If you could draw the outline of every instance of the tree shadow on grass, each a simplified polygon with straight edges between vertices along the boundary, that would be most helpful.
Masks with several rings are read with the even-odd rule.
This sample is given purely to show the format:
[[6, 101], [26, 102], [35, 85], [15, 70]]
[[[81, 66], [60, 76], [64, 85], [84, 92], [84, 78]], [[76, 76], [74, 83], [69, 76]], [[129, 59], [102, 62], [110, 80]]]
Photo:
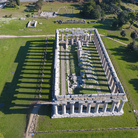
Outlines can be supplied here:
[[122, 37], [121, 37], [114, 35], [108, 35], [108, 37], [114, 38], [127, 41], [130, 39]]
[[37, 12], [35, 9], [35, 5], [26, 5], [26, 9], [23, 11], [28, 12]]
[[[26, 46], [21, 46], [14, 62], [18, 64], [12, 80], [11, 82], [6, 82], [1, 95], [0, 98], [0, 105], [2, 102], [4, 106], [0, 108], [1, 111], [5, 114], [27, 114], [28, 110], [30, 107], [30, 105], [35, 103], [38, 98], [40, 86], [40, 75], [41, 68], [42, 58], [44, 57], [44, 53], [45, 41], [43, 40], [37, 40], [33, 41], [27, 41], [25, 45]], [[54, 44], [53, 40], [49, 40], [49, 43], [47, 48], [46, 65], [46, 70], [44, 70], [45, 76], [44, 74], [44, 79], [42, 87], [43, 92], [41, 94], [42, 98], [39, 99], [43, 101], [48, 101], [52, 99], [52, 93], [51, 95], [52, 87], [52, 74], [48, 76], [48, 72], [53, 72], [53, 48], [54, 50], [53, 44]], [[32, 60], [32, 56], [34, 62], [31, 63], [28, 61]], [[30, 64], [37, 65], [35, 66], [30, 66]], [[47, 62], [52, 64], [47, 64]], [[49, 66], [48, 70], [47, 66]]]
[[138, 79], [132, 79], [129, 81], [130, 85], [131, 83], [138, 94]]
[[127, 48], [123, 46], [120, 46], [116, 48], [112, 48], [108, 50], [112, 51], [112, 55], [120, 56], [118, 57], [120, 58], [118, 59], [123, 60], [127, 62], [134, 63], [138, 62], [138, 52], [136, 51], [131, 51], [127, 49]]
[[[117, 31], [111, 26], [114, 19], [105, 19], [104, 21], [97, 21], [97, 23], [100, 23], [97, 25], [96, 23], [93, 27], [98, 29], [104, 29], [104, 30], [112, 30], [112, 31]], [[99, 25], [100, 24], [100, 25]]]

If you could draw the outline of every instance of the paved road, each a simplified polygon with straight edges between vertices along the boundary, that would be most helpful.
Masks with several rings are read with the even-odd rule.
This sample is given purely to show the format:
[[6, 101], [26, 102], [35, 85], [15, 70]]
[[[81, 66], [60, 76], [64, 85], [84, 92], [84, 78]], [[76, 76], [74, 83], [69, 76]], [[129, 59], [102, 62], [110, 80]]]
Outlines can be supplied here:
[[66, 95], [66, 85], [65, 72], [65, 50], [62, 44], [61, 46], [61, 95]]

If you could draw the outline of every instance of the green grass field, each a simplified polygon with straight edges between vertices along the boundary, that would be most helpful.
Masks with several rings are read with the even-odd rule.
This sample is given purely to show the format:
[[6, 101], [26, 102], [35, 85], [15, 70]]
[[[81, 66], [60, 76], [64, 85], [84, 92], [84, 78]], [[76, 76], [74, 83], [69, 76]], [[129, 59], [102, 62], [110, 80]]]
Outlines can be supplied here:
[[53, 119], [49, 118], [51, 117], [51, 107], [49, 106], [42, 106], [39, 112], [40, 115], [39, 118], [37, 131], [45, 131], [62, 130], [71, 130], [88, 129], [104, 128], [127, 127], [133, 127], [137, 124], [133, 113], [128, 103], [126, 103], [124, 109], [125, 114], [121, 116], [117, 117], [118, 116], [100, 117], [95, 117], [77, 118], [69, 118]]
[[[0, 39], [0, 50], [2, 54], [0, 56], [0, 63], [3, 63], [3, 66], [0, 66], [0, 72], [1, 70], [0, 79], [0, 104], [4, 104], [4, 106], [0, 108], [0, 131], [4, 136], [8, 138], [9, 136], [14, 138], [17, 137], [23, 137], [24, 132], [25, 130], [26, 120], [26, 116], [29, 110], [31, 104], [35, 103], [36, 99], [39, 95], [40, 81], [41, 79], [40, 74], [41, 76], [40, 70], [41, 58], [43, 58], [43, 51], [45, 44], [45, 39], [43, 38], [17, 38], [15, 39]], [[51, 86], [51, 77], [53, 62], [53, 54], [51, 51], [53, 48], [53, 39], [49, 40], [49, 46], [47, 49], [47, 59], [45, 67], [44, 76], [44, 80], [42, 85], [41, 98], [42, 101], [47, 101], [51, 99], [51, 92], [50, 94]]]
[[[0, 132], [0, 137], [2, 137], [1, 134], [6, 138], [23, 138], [27, 121], [27, 114], [30, 110], [30, 105], [36, 102], [36, 98], [38, 98], [40, 93], [39, 93], [38, 89], [40, 85], [40, 69], [41, 59], [43, 56], [43, 51], [45, 40], [45, 38], [11, 38], [7, 39], [0, 39], [0, 64], [1, 62], [0, 71]], [[13, 19], [8, 19], [0, 18], [0, 34], [11, 35], [36, 35], [55, 34], [55, 29], [60, 28], [90, 28], [94, 27], [98, 29], [99, 33], [113, 38], [127, 44], [132, 41], [130, 37], [130, 33], [134, 30], [132, 29], [126, 29], [129, 25], [128, 23], [122, 27], [127, 31], [127, 36], [124, 38], [120, 36], [120, 30], [114, 30], [111, 26], [113, 19], [112, 15], [107, 17], [103, 22], [97, 20], [95, 24], [55, 24], [54, 21], [60, 19], [80, 19], [79, 14], [79, 5], [75, 3], [55, 3], [45, 3], [42, 10], [45, 11], [57, 11], [58, 8], [65, 6], [72, 6], [75, 8], [73, 18], [69, 14], [65, 14], [65, 9], [61, 9], [58, 16], [55, 18], [51, 18], [47, 19], [43, 18], [35, 18], [37, 21], [43, 24], [38, 24], [36, 28], [26, 28], [27, 22], [34, 19], [33, 17], [28, 18], [24, 21], [19, 20], [20, 17], [25, 17], [28, 13], [32, 14], [32, 12], [25, 12], [26, 6], [24, 6], [28, 3], [21, 4], [20, 9], [0, 9], [0, 17], [11, 14], [13, 15]], [[43, 106], [39, 112], [40, 117], [38, 123], [37, 131], [54, 130], [80, 129], [119, 127], [131, 127], [138, 126], [132, 110], [132, 107], [130, 107], [129, 103], [125, 103], [124, 109], [125, 115], [118, 117], [107, 117], [99, 118], [101, 117], [87, 118], [76, 118], [54, 119], [50, 119], [51, 114], [51, 108]], [[115, 66], [119, 73], [118, 75], [121, 80], [123, 85], [127, 90], [137, 110], [138, 108], [138, 59], [138, 53], [134, 51], [128, 51], [125, 46], [104, 37], [103, 39], [106, 45], [113, 60]], [[85, 132], [65, 133], [41, 134], [37, 134], [35, 137], [96, 137], [138, 137], [138, 130], [121, 130], [123, 131]], [[41, 101], [47, 101], [51, 100], [51, 89], [54, 53], [54, 39], [50, 38], [47, 50], [47, 59], [45, 67], [44, 75], [43, 88], [41, 94]], [[36, 11], [34, 14], [38, 14]], [[89, 22], [89, 19], [85, 20]]]
[[124, 138], [128, 137], [128, 138], [132, 137], [130, 138], [137, 138], [138, 136], [138, 131], [136, 130], [118, 130], [116, 131], [103, 131], [105, 132], [101, 131], [87, 132], [73, 132], [63, 133], [65, 132], [59, 133], [42, 133], [36, 134], [35, 138], [46, 138], [44, 137], [53, 138], [66, 138], [64, 137], [68, 138], [73, 137], [78, 138], [82, 137], [80, 138], [114, 138], [119, 137]]
[[119, 73], [118, 76], [121, 80], [123, 84], [123, 85], [127, 90], [131, 97], [133, 102], [134, 102], [136, 109], [138, 109], [138, 77], [138, 52], [136, 51], [130, 51], [124, 46], [116, 42], [115, 41], [113, 46], [113, 41], [108, 39], [104, 37], [101, 38], [104, 40], [106, 46], [109, 50], [110, 54], [109, 55], [111, 56], [113, 60], [113, 64], [114, 64], [116, 69]]

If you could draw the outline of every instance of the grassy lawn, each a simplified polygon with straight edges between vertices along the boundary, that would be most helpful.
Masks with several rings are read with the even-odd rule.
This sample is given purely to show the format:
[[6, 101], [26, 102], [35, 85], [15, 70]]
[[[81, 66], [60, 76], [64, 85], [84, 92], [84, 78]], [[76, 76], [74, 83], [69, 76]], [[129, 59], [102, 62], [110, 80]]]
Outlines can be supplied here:
[[[127, 34], [125, 38], [123, 38], [120, 34], [121, 29], [115, 30], [111, 27], [111, 25], [114, 19], [113, 17], [117, 15], [106, 15], [105, 19], [104, 21], [96, 20], [96, 24], [62, 24], [60, 25], [56, 23], [54, 23], [55, 20], [59, 20], [59, 19], [63, 20], [70, 19], [80, 19], [79, 11], [79, 7], [80, 5], [76, 3], [70, 3], [50, 2], [48, 3], [44, 2], [42, 9], [42, 11], [52, 11], [52, 12], [56, 11], [60, 8], [59, 14], [57, 17], [53, 18], [43, 18], [41, 17], [37, 18], [33, 18], [31, 17], [27, 18], [26, 15], [29, 14], [32, 16], [34, 14], [40, 14], [37, 12], [27, 12], [24, 10], [28, 7], [25, 6], [29, 3], [22, 3], [22, 6], [21, 4], [20, 9], [15, 8], [15, 9], [10, 8], [8, 9], [0, 9], [0, 17], [2, 17], [7, 14], [7, 15], [11, 14], [13, 15], [12, 17], [14, 18], [0, 18], [0, 34], [11, 35], [37, 35], [35, 34], [42, 35], [51, 34], [55, 34], [55, 30], [58, 28], [93, 28], [91, 27], [97, 28], [100, 34], [104, 34], [105, 35], [121, 41], [128, 44], [128, 43], [132, 41], [130, 37], [131, 32], [135, 30], [132, 30], [134, 29], [138, 30], [138, 29], [133, 26], [133, 29], [127, 29], [129, 27], [129, 23], [123, 26], [122, 29], [125, 29]], [[28, 21], [30, 21], [31, 20], [37, 20], [38, 22], [36, 28], [26, 28]], [[26, 17], [26, 20], [19, 20], [20, 17]], [[72, 9], [68, 7], [74, 7], [73, 14], [72, 13]], [[86, 19], [87, 22], [91, 20], [90, 19]], [[38, 24], [41, 22], [43, 24]], [[61, 7], [65, 7], [65, 8], [61, 8]]]
[[138, 6], [135, 4], [125, 2], [121, 2], [121, 5], [127, 7], [125, 8], [130, 8], [134, 10], [138, 10]]
[[[51, 107], [49, 106], [50, 107], [43, 106], [39, 112], [40, 116], [39, 118], [37, 131], [47, 131], [56, 130], [81, 129], [100, 128], [120, 127], [128, 127], [137, 126], [137, 123], [135, 119], [134, 114], [131, 107], [130, 108], [129, 103], [126, 103], [124, 109], [124, 115], [119, 117], [101, 117], [103, 118], [97, 117], [79, 118], [72, 118], [52, 119], [50, 118], [51, 114]], [[138, 105], [137, 102], [138, 101], [137, 96], [137, 83], [138, 77], [137, 79], [138, 74], [137, 69], [137, 52], [131, 52], [126, 50], [126, 47], [116, 42], [115, 41], [113, 46], [113, 41], [104, 37], [101, 39], [103, 39], [107, 46], [114, 62], [113, 62], [116, 66], [119, 71], [119, 77], [121, 77], [123, 81], [123, 83], [128, 89], [128, 91], [132, 97], [133, 100], [137, 108]], [[115, 137], [124, 133], [124, 131], [119, 131], [119, 133], [114, 133], [114, 137]], [[127, 130], [126, 133], [127, 136], [131, 136], [132, 131]], [[111, 135], [104, 132], [102, 133], [105, 137]], [[76, 135], [80, 136], [79, 133], [72, 133], [72, 136], [76, 136]], [[40, 134], [41, 137], [50, 135], [48, 134]], [[53, 134], [53, 136], [62, 136], [58, 133], [59, 134]], [[136, 130], [135, 132], [134, 130], [135, 136], [137, 136]], [[91, 135], [88, 131], [88, 137], [90, 135]], [[38, 133], [36, 137], [40, 137]], [[68, 136], [68, 133], [64, 134]], [[84, 134], [87, 133], [87, 132], [82, 133]], [[99, 132], [95, 132], [93, 133], [97, 133]]]
[[[37, 97], [39, 96], [40, 73], [40, 69], [41, 59], [43, 56], [43, 51], [45, 44], [45, 39], [43, 38], [16, 38], [14, 39], [0, 39], [0, 50], [2, 54], [0, 56], [0, 63], [2, 63], [2, 66], [0, 66], [0, 72], [1, 70], [0, 77], [0, 105], [4, 104], [5, 105], [0, 107], [0, 133], [2, 133], [6, 138], [10, 137], [16, 138], [14, 137], [22, 138], [25, 130], [26, 120], [26, 114], [27, 114], [31, 104], [35, 102]], [[43, 82], [41, 96], [42, 94], [41, 100], [47, 101], [47, 100], [51, 99], [51, 93], [50, 95], [51, 85], [51, 73], [53, 69], [52, 66], [53, 58], [53, 54], [51, 51], [53, 48], [53, 39], [49, 40], [49, 46], [47, 50], [47, 57], [48, 57], [46, 62], [44, 74], [44, 80]]]
[[[82, 81], [84, 81], [84, 84], [82, 84], [82, 88], [77, 88], [73, 89], [73, 94], [89, 94], [106, 93], [110, 93], [109, 86], [108, 88], [107, 80], [104, 73], [100, 60], [98, 54], [96, 50], [96, 48], [93, 43], [88, 44], [91, 46], [87, 47], [85, 43], [82, 47], [83, 50], [81, 51], [83, 52], [82, 55], [81, 60], [85, 62], [83, 63], [82, 61], [83, 66], [79, 66], [78, 63], [77, 50], [77, 46], [75, 45], [69, 47], [70, 52], [69, 55], [70, 61], [69, 59], [70, 74], [75, 74], [75, 76], [82, 76]], [[84, 73], [84, 75], [80, 75], [80, 71], [82, 73]], [[91, 75], [87, 77], [87, 75]], [[87, 54], [88, 56], [88, 57], [86, 56]], [[89, 68], [89, 72], [88, 70]]]
[[[6, 138], [23, 138], [26, 125], [26, 115], [28, 112], [31, 104], [35, 103], [40, 93], [39, 92], [41, 76], [41, 59], [44, 55], [43, 51], [45, 42], [44, 38], [11, 38], [7, 39], [0, 39], [0, 64], [1, 62], [0, 71], [0, 138], [2, 134]], [[128, 35], [124, 38], [120, 36], [120, 30], [112, 30], [111, 25], [113, 18], [109, 17], [102, 22], [100, 21], [96, 21], [96, 24], [55, 24], [54, 21], [60, 19], [79, 19], [79, 5], [74, 3], [60, 3], [56, 2], [52, 3], [44, 3], [42, 11], [57, 11], [59, 7], [67, 6], [74, 6], [74, 14], [72, 18], [69, 14], [65, 14], [65, 9], [61, 9], [58, 16], [55, 18], [51, 18], [47, 19], [43, 18], [28, 18], [24, 21], [19, 20], [20, 17], [25, 17], [28, 13], [32, 14], [32, 12], [25, 12], [26, 7], [26, 3], [21, 5], [20, 9], [0, 9], [0, 17], [11, 14], [13, 15], [13, 19], [8, 19], [0, 18], [0, 34], [11, 35], [32, 35], [55, 34], [55, 30], [58, 28], [90, 28], [94, 27], [98, 29], [99, 33], [106, 35], [123, 42], [128, 43], [131, 41], [130, 34], [133, 29], [126, 29], [130, 24], [122, 26], [125, 28]], [[124, 109], [125, 115], [118, 117], [99, 117], [77, 118], [51, 119], [51, 107], [42, 106], [39, 112], [40, 117], [38, 123], [38, 131], [52, 130], [81, 129], [101, 128], [118, 127], [132, 127], [137, 125], [132, 109], [128, 103], [125, 103]], [[103, 37], [103, 39], [114, 61], [114, 65], [119, 72], [118, 77], [121, 78], [122, 83], [125, 88], [130, 95], [133, 102], [137, 110], [138, 108], [138, 53], [133, 51], [128, 51], [125, 46], [113, 41]], [[54, 39], [50, 38], [49, 41], [47, 51], [47, 58], [44, 73], [44, 80], [42, 86], [41, 97], [40, 101], [47, 101], [51, 100], [52, 80], [53, 65], [54, 55]], [[36, 137], [97, 137], [120, 137], [138, 137], [138, 132], [135, 130], [121, 130], [123, 131], [95, 132], [85, 132], [46, 134], [37, 134]], [[26, 28], [27, 22], [34, 19], [43, 24], [37, 24], [37, 28]], [[34, 14], [38, 14], [36, 11]], [[89, 22], [89, 19], [85, 20]], [[100, 83], [103, 84], [102, 80]]]
[[118, 127], [129, 127], [136, 126], [136, 121], [133, 113], [130, 108], [128, 103], [126, 103], [124, 108], [124, 112], [125, 112], [122, 116], [116, 117], [118, 116], [100, 117], [95, 117], [77, 118], [70, 118], [52, 119], [50, 118], [51, 114], [51, 106], [42, 106], [39, 112], [39, 118], [37, 131], [44, 131], [61, 130], [66, 130], [71, 129], [69, 130], [89, 129], [104, 128], [108, 128], [113, 127], [111, 128]]
[[117, 71], [119, 71], [118, 77], [121, 78], [123, 85], [127, 90], [131, 97], [133, 102], [134, 102], [136, 109], [138, 109], [138, 77], [138, 52], [136, 51], [131, 51], [127, 50], [126, 46], [124, 46], [116, 42], [113, 43], [113, 41], [108, 39], [104, 37], [102, 37], [108, 49], [109, 49], [110, 55], [112, 58], [114, 62], [113, 63], [115, 66]]
[[64, 133], [66, 132], [58, 133], [40, 133], [36, 134], [35, 138], [46, 138], [44, 137], [53, 138], [66, 138], [64, 137], [68, 138], [73, 137], [78, 138], [82, 137], [80, 138], [92, 138], [90, 137], [95, 138], [114, 138], [119, 137], [123, 138], [130, 137], [137, 138], [138, 136], [138, 131], [136, 130], [120, 130], [122, 131], [116, 130], [118, 131], [103, 131], [105, 132], [100, 131], [94, 132], [96, 131], [92, 132], [72, 132]]

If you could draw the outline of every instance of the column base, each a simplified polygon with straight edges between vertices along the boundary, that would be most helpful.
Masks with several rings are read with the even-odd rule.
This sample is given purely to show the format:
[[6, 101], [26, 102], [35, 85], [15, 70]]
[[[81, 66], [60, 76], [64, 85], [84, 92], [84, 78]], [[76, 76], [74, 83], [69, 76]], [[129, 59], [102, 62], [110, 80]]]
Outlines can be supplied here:
[[98, 117], [105, 116], [120, 116], [124, 114], [123, 109], [121, 112], [117, 112], [117, 111], [112, 112], [108, 111], [104, 113], [105, 112], [93, 113], [85, 113], [87, 112], [80, 113], [68, 114], [70, 113], [62, 114], [52, 115], [51, 119], [52, 118], [65, 118], [80, 117], [96, 117], [100, 116]]

